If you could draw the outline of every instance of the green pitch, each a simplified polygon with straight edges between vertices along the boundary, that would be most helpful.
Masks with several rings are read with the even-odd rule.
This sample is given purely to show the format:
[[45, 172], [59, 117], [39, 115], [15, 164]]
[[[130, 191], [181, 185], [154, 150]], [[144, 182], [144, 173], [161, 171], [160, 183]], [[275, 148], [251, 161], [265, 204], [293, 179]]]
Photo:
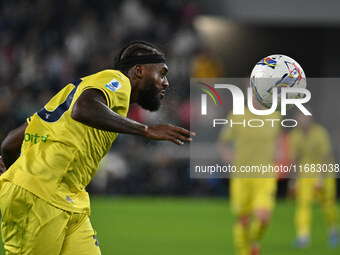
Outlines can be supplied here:
[[[104, 255], [114, 254], [125, 255], [137, 254], [141, 255], [145, 254], [150, 255], [168, 254], [185, 255], [191, 254], [200, 255], [220, 255], [233, 254], [232, 231], [233, 218], [227, 200], [210, 198], [205, 199], [193, 198], [126, 198], [92, 197], [92, 212], [91, 221], [98, 234], [99, 244]], [[327, 234], [324, 217], [321, 209], [317, 207], [313, 210], [312, 243], [308, 249], [296, 250], [292, 245], [294, 236], [293, 221], [294, 207], [292, 202], [280, 201], [277, 205], [274, 213], [273, 220], [262, 243], [263, 254], [278, 255], [321, 255], [332, 255], [339, 254], [340, 249], [327, 249]], [[0, 254], [5, 254], [1, 248]]]

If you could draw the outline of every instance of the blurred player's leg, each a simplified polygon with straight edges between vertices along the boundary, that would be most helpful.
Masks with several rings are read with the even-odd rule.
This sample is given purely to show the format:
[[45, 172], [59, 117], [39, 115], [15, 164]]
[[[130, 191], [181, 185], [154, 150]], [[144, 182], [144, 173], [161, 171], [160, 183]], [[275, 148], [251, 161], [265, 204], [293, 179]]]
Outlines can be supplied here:
[[233, 236], [236, 253], [238, 255], [249, 255], [250, 253], [249, 225], [250, 221], [251, 213], [251, 203], [250, 199], [251, 191], [251, 180], [247, 179], [239, 179], [235, 178], [230, 180], [230, 186], [231, 202], [232, 210], [236, 217], [236, 221], [233, 230]]
[[260, 254], [260, 247], [259, 242], [262, 238], [268, 226], [271, 215], [271, 211], [267, 209], [259, 209], [257, 210], [256, 210], [250, 226], [250, 240], [252, 252], [252, 255], [256, 255]]
[[296, 200], [296, 206], [295, 221], [297, 238], [295, 243], [297, 247], [301, 247], [301, 248], [305, 247], [309, 245], [310, 234], [311, 222], [311, 208], [314, 200], [315, 190], [316, 179], [312, 178], [301, 178], [297, 179]]
[[234, 243], [236, 250], [236, 254], [239, 255], [250, 255], [251, 247], [250, 248], [249, 233], [249, 225], [250, 217], [249, 215], [247, 216], [239, 217], [236, 222], [234, 226], [233, 232], [234, 238]]
[[324, 178], [324, 183], [321, 195], [321, 201], [322, 205], [326, 218], [329, 228], [329, 246], [331, 247], [335, 247], [337, 246], [339, 242], [338, 223], [337, 213], [336, 202], [336, 179], [332, 178], [326, 178], [325, 180]]
[[2, 217], [1, 222], [1, 232], [5, 249], [7, 254], [36, 255], [45, 254], [54, 255], [59, 255], [65, 236], [64, 230], [67, 224], [69, 217], [68, 213], [53, 206], [44, 201], [22, 188], [6, 181], [2, 187], [0, 194], [0, 204]]
[[260, 254], [259, 242], [262, 238], [265, 232], [270, 221], [271, 215], [275, 202], [275, 198], [277, 186], [277, 182], [275, 178], [269, 178], [265, 179], [253, 179], [255, 189], [253, 195], [253, 212], [254, 216], [250, 228], [250, 241], [252, 245], [252, 254]]
[[93, 229], [88, 216], [84, 214], [78, 214], [74, 213], [71, 217], [67, 227], [65, 240], [62, 248], [61, 255], [100, 255], [101, 253], [96, 235], [96, 233]]

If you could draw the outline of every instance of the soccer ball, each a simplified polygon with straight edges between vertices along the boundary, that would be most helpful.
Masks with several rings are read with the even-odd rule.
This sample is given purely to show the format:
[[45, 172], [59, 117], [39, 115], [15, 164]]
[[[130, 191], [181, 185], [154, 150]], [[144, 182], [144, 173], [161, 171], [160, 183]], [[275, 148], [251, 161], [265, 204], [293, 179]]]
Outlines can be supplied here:
[[[277, 110], [280, 109], [281, 95], [281, 89], [287, 87], [306, 88], [306, 77], [304, 72], [300, 65], [293, 59], [287, 56], [283, 55], [271, 55], [264, 58], [256, 64], [252, 71], [250, 79], [250, 84], [256, 99], [260, 104], [267, 108], [271, 107], [273, 98], [272, 96], [273, 92], [273, 88], [277, 88], [278, 98], [278, 106]], [[293, 99], [300, 98], [304, 95], [297, 93], [291, 92], [287, 94], [287, 98]]]

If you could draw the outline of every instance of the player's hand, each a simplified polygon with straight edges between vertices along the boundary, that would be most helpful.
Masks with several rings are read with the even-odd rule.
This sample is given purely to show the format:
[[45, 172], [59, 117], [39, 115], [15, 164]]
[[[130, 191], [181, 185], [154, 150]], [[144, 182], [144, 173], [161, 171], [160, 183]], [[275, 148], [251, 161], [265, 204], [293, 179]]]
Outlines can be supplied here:
[[190, 142], [192, 141], [192, 137], [195, 136], [195, 133], [189, 131], [183, 128], [175, 126], [168, 124], [161, 124], [159, 125], [148, 126], [144, 136], [149, 139], [156, 140], [168, 140], [178, 145], [183, 145], [185, 141], [186, 142]]
[[1, 155], [0, 158], [0, 176], [2, 174], [7, 170], [3, 162], [2, 157]]

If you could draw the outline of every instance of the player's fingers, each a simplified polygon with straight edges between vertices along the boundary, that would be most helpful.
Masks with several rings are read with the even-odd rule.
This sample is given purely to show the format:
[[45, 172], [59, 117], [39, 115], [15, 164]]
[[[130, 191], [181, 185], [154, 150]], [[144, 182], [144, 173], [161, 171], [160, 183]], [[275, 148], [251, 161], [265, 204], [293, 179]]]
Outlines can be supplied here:
[[179, 139], [176, 135], [176, 134], [170, 131], [169, 130], [164, 138], [167, 140], [171, 141], [176, 144], [178, 145], [182, 145], [185, 143]]
[[182, 141], [191, 142], [192, 140], [192, 138], [191, 137], [187, 137], [180, 135], [176, 133], [174, 136], [175, 138]]
[[174, 143], [181, 146], [182, 145], [185, 143], [181, 141], [175, 138], [176, 137], [169, 136], [168, 140], [173, 142]]
[[177, 139], [182, 141], [191, 142], [192, 140], [192, 138], [190, 137], [185, 136], [175, 131], [169, 131], [168, 134], [173, 137]]
[[173, 126], [175, 131], [187, 137], [193, 137], [197, 134], [195, 133], [183, 128], [175, 126]]

